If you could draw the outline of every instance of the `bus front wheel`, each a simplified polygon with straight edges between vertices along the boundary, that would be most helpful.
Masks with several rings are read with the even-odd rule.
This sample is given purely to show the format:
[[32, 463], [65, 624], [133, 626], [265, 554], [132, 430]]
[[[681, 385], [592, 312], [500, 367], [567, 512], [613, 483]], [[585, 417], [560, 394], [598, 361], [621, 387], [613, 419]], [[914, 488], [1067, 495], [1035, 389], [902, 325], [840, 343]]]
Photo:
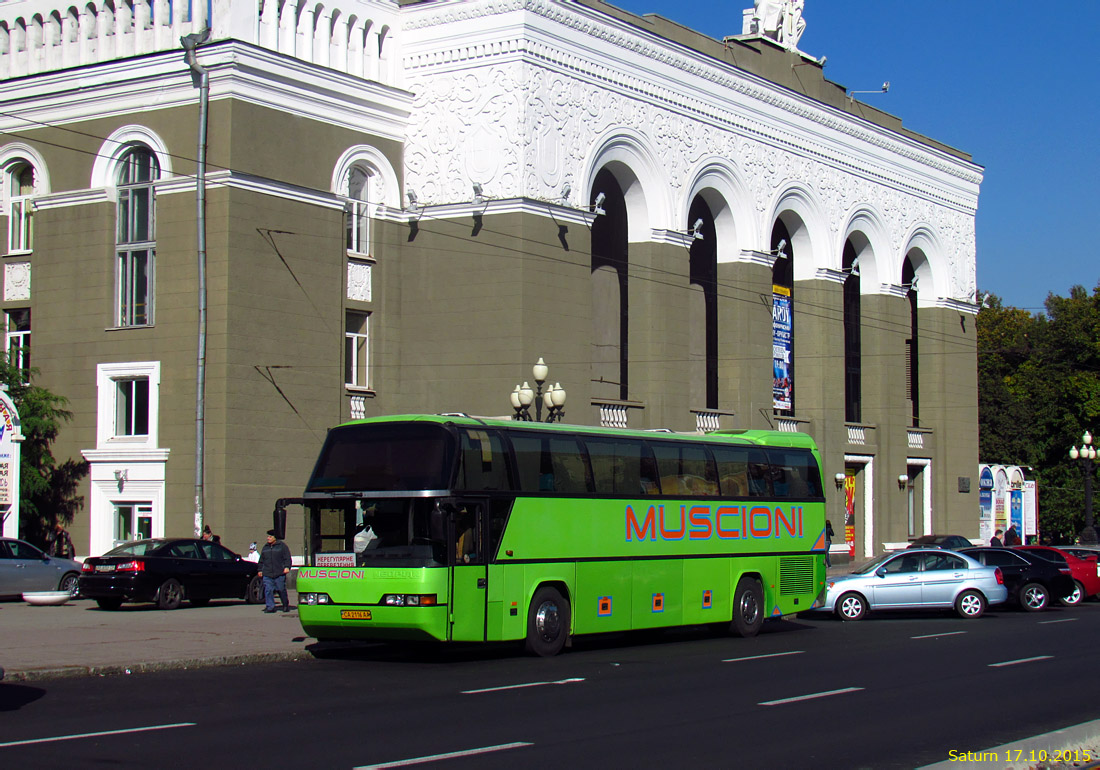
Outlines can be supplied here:
[[762, 586], [758, 580], [747, 576], [741, 578], [737, 585], [734, 597], [731, 631], [735, 634], [742, 637], [751, 637], [757, 635], [763, 623], [764, 617], [764, 598]]
[[531, 603], [528, 614], [528, 625], [526, 648], [529, 653], [545, 657], [558, 654], [564, 646], [570, 627], [570, 608], [568, 602], [557, 589], [545, 586], [537, 590]]

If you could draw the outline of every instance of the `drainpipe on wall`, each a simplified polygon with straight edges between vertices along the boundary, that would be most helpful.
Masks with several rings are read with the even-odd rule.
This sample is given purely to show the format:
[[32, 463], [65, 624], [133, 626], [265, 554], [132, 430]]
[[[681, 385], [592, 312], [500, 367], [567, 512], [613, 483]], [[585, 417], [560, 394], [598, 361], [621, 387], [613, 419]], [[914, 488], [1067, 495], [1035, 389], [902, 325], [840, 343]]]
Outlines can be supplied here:
[[196, 538], [201, 536], [204, 525], [204, 446], [206, 338], [207, 321], [206, 256], [206, 224], [205, 220], [207, 123], [209, 92], [209, 80], [207, 70], [197, 62], [196, 48], [210, 39], [210, 29], [206, 28], [200, 32], [180, 37], [180, 42], [185, 51], [185, 58], [199, 89], [198, 151], [196, 169], [196, 199], [199, 327], [198, 332], [196, 381], [196, 396], [195, 499], [194, 528]]

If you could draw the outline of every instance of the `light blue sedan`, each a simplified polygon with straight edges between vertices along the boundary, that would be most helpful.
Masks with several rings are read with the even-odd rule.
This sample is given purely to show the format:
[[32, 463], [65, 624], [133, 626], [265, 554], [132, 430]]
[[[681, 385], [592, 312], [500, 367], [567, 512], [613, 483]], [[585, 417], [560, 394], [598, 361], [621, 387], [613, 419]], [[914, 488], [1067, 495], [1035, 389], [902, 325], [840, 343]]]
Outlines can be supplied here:
[[78, 589], [78, 582], [82, 567], [81, 563], [73, 560], [49, 556], [37, 548], [21, 540], [0, 537], [0, 597], [19, 597], [23, 592], [66, 591], [75, 596]]
[[939, 549], [910, 549], [899, 553], [886, 554], [864, 565], [851, 574], [829, 578], [826, 584], [826, 596], [822, 609], [834, 611], [843, 620], [860, 620], [871, 610], [890, 609], [954, 609], [962, 618], [980, 618], [988, 605], [1003, 603], [1008, 597], [1001, 570], [996, 567], [987, 567], [971, 557], [954, 551]]

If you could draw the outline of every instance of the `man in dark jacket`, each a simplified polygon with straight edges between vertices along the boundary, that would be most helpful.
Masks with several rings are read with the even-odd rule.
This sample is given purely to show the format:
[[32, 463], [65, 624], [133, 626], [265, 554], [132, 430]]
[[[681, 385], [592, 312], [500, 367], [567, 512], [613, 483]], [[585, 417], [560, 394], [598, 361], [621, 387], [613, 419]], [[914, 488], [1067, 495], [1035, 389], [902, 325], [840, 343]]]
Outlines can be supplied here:
[[286, 581], [292, 566], [292, 561], [289, 549], [282, 541], [278, 540], [275, 530], [268, 530], [267, 535], [267, 543], [263, 548], [260, 554], [258, 575], [262, 578], [265, 597], [265, 613], [276, 613], [275, 602], [275, 594], [278, 593], [284, 613], [290, 610]]
[[1015, 546], [1021, 544], [1021, 540], [1018, 534], [1015, 524], [1013, 522], [1005, 533], [1004, 542], [1004, 546]]

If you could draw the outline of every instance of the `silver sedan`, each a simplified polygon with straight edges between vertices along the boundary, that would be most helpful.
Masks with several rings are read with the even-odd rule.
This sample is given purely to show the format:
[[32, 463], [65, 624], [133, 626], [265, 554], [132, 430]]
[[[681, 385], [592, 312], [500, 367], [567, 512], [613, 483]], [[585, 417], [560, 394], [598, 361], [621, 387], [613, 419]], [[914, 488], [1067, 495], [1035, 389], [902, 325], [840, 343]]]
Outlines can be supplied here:
[[37, 548], [21, 540], [0, 537], [0, 597], [19, 597], [23, 592], [67, 591], [75, 595], [82, 566], [79, 561], [49, 556]]
[[864, 565], [852, 574], [828, 578], [823, 609], [834, 611], [842, 620], [860, 620], [871, 610], [888, 609], [954, 609], [962, 618], [976, 618], [981, 616], [988, 605], [1006, 602], [1007, 592], [1000, 568], [985, 566], [970, 556], [943, 549], [911, 549], [898, 553], [886, 554]]

